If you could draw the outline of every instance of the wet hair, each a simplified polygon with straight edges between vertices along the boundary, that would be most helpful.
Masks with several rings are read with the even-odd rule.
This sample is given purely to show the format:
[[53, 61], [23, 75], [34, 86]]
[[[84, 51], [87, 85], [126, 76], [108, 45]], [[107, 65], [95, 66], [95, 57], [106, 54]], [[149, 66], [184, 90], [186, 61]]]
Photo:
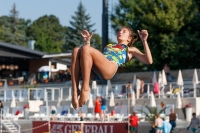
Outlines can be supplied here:
[[131, 37], [131, 41], [128, 43], [128, 47], [131, 47], [132, 44], [137, 41], [138, 37], [136, 34], [137, 33], [134, 33], [132, 29], [128, 27], [124, 26], [120, 29], [124, 28], [128, 29], [129, 33], [129, 37]]

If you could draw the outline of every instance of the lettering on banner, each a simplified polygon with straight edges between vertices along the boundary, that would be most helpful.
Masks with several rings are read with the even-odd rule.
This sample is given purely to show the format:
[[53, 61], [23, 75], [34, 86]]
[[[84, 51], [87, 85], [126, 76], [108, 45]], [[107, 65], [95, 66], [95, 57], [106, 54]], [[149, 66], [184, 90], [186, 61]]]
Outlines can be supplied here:
[[[127, 132], [127, 130], [125, 128], [126, 123], [83, 123], [84, 127], [83, 126], [84, 133], [109, 133], [122, 132]], [[72, 133], [76, 131], [80, 131], [81, 129], [81, 124], [77, 123], [68, 123], [70, 122], [63, 123], [55, 122], [51, 122], [51, 128], [50, 132], [53, 133]], [[33, 133], [37, 133], [44, 132], [48, 130], [48, 125], [46, 125], [40, 128], [37, 128], [35, 127], [40, 127], [40, 125], [47, 122], [33, 122], [33, 128], [35, 128], [33, 131]]]
[[81, 130], [80, 125], [66, 125], [65, 128], [64, 132], [65, 131], [64, 133], [73, 133], [75, 131], [80, 131]]
[[[114, 133], [113, 131], [114, 127], [115, 126], [111, 125], [108, 127], [109, 126], [107, 125], [103, 125], [105, 126], [101, 125], [97, 126], [98, 125], [84, 125], [84, 133], [108, 133], [108, 130], [109, 132], [110, 133]], [[80, 127], [81, 129], [80, 125], [65, 125], [64, 131], [66, 131], [63, 133], [71, 133], [75, 131], [80, 131]], [[110, 128], [109, 130], [108, 129], [109, 128]]]
[[64, 133], [62, 130], [63, 124], [53, 124], [51, 131], [51, 133]]

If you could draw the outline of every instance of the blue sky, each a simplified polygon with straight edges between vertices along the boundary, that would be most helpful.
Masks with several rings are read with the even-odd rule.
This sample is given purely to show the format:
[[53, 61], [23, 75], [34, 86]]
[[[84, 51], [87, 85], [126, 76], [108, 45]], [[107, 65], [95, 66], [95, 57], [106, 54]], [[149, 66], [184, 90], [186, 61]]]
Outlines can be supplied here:
[[[70, 26], [69, 21], [72, 20], [71, 17], [77, 9], [79, 2], [82, 1], [82, 2], [86, 9], [86, 12], [90, 14], [92, 23], [95, 23], [94, 29], [96, 29], [96, 33], [98, 33], [101, 37], [101, 27], [102, 17], [101, 19], [102, 11], [102, 0], [4, 0], [0, 0], [0, 16], [5, 15], [9, 15], [11, 9], [13, 4], [15, 3], [18, 11], [19, 11], [19, 17], [22, 18], [26, 19], [30, 19], [33, 21], [44, 15], [48, 15], [52, 14], [58, 17], [60, 21], [60, 23], [64, 26]], [[108, 0], [109, 2], [109, 10], [112, 11], [112, 4], [113, 6], [119, 1], [117, 0]], [[109, 36], [112, 40], [116, 40], [114, 33], [111, 29], [110, 25], [109, 28]]]

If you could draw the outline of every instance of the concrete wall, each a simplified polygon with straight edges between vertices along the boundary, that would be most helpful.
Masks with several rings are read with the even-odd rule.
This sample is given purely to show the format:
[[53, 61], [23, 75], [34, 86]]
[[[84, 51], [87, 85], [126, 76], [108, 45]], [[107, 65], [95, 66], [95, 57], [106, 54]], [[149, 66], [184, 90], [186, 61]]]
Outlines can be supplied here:
[[[116, 73], [116, 74], [111, 80], [111, 81], [116, 82], [125, 82], [125, 83], [129, 81], [132, 81], [133, 79], [134, 74], [145, 81], [146, 82], [151, 82], [151, 78], [153, 77], [153, 71], [149, 71], [151, 72], [141, 72], [125, 73]], [[194, 71], [194, 69], [184, 69], [186, 70], [182, 70], [183, 81], [184, 80], [192, 80]], [[176, 82], [178, 75], [178, 70], [171, 70], [170, 74], [174, 79]], [[200, 73], [200, 69], [197, 69], [197, 74]], [[155, 72], [157, 73], [157, 77], [158, 77], [159, 71]]]
[[[200, 98], [181, 98], [182, 104], [182, 108], [184, 108], [186, 104], [187, 104], [191, 103], [192, 105], [193, 112], [196, 112], [200, 117]], [[160, 105], [161, 102], [164, 102], [166, 104], [174, 104], [176, 109], [176, 105], [177, 99], [175, 98], [155, 98], [156, 104], [159, 105]], [[45, 101], [37, 101], [39, 100], [33, 101], [34, 100], [30, 101], [30, 106], [34, 106], [30, 108], [35, 108], [34, 110], [30, 110], [30, 112], [34, 113], [38, 111], [39, 107], [42, 103], [45, 105]], [[146, 102], [148, 106], [150, 103], [150, 99], [146, 99], [148, 98], [144, 99], [138, 99], [136, 100], [137, 104], [143, 105], [144, 103], [145, 102]], [[128, 105], [128, 100], [124, 99], [125, 100], [119, 99], [115, 99], [115, 104], [119, 104]], [[62, 106], [68, 105], [70, 108], [71, 102], [72, 101], [62, 101], [61, 103], [61, 107]], [[16, 105], [19, 106], [23, 106], [27, 104], [28, 104], [28, 100], [27, 102], [16, 102]], [[49, 101], [48, 105], [50, 106], [54, 105], [55, 106], [57, 105], [57, 101]], [[109, 106], [109, 100], [107, 100], [107, 107], [109, 111], [110, 111], [114, 108]], [[11, 102], [3, 102], [4, 106], [10, 106]], [[134, 111], [133, 110], [133, 107], [131, 106], [130, 107], [130, 112]], [[131, 105], [131, 99], [129, 101], [129, 105]], [[71, 107], [71, 114], [73, 110]], [[11, 110], [10, 108], [10, 112], [11, 114]], [[85, 106], [87, 106], [86, 104]], [[93, 112], [93, 109], [92, 110]]]

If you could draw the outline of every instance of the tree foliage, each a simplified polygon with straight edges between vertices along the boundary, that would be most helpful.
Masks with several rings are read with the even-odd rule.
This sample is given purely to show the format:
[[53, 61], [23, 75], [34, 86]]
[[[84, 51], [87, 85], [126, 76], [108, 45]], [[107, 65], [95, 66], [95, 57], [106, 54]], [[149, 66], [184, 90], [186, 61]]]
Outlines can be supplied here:
[[10, 15], [8, 16], [4, 16], [0, 17], [0, 40], [13, 44], [25, 46], [26, 44], [26, 35], [25, 28], [26, 30], [25, 24], [25, 20], [18, 17], [19, 14], [16, 8], [16, 6], [14, 3], [13, 6], [10, 12]]
[[[111, 16], [112, 26], [116, 31], [122, 26], [128, 26], [135, 30], [139, 30], [144, 29], [148, 30], [149, 34], [148, 42], [150, 47], [153, 58], [153, 65], [148, 66], [148, 69], [162, 69], [164, 64], [168, 63], [172, 70], [173, 69], [189, 68], [193, 67], [193, 63], [196, 67], [200, 67], [200, 65], [194, 62], [196, 59], [199, 60], [197, 57], [196, 52], [200, 53], [200, 44], [198, 41], [199, 31], [193, 30], [199, 26], [199, 19], [197, 19], [199, 12], [197, 5], [193, 0], [131, 0], [119, 0], [119, 4], [115, 5], [115, 12]], [[134, 45], [143, 51], [143, 46], [141, 41], [137, 41]], [[138, 66], [139, 62], [137, 62], [133, 65]], [[187, 59], [190, 63], [184, 63]], [[192, 52], [195, 47], [195, 53]], [[191, 58], [194, 59], [192, 62]]]
[[45, 15], [39, 18], [35, 21], [28, 27], [27, 36], [32, 39], [36, 41], [35, 46], [36, 49], [41, 51], [53, 53], [57, 52], [61, 52], [61, 48], [64, 43], [65, 39], [65, 35], [67, 28], [62, 26], [59, 21], [59, 20], [56, 16], [52, 15]]
[[[65, 51], [70, 50], [71, 50], [75, 47], [79, 47], [84, 44], [84, 41], [81, 35], [81, 32], [84, 30], [88, 30], [88, 32], [95, 32], [95, 30], [91, 28], [95, 25], [93, 24], [95, 23], [91, 24], [91, 19], [90, 15], [86, 13], [86, 10], [81, 2], [80, 1], [80, 5], [79, 3], [76, 13], [75, 11], [75, 15], [72, 16], [72, 21], [70, 21], [71, 26], [68, 28], [68, 32], [66, 34], [66, 43], [63, 47]], [[91, 41], [91, 46], [95, 47], [96, 48], [100, 48], [101, 40], [100, 36], [98, 34], [94, 34], [94, 35]]]

